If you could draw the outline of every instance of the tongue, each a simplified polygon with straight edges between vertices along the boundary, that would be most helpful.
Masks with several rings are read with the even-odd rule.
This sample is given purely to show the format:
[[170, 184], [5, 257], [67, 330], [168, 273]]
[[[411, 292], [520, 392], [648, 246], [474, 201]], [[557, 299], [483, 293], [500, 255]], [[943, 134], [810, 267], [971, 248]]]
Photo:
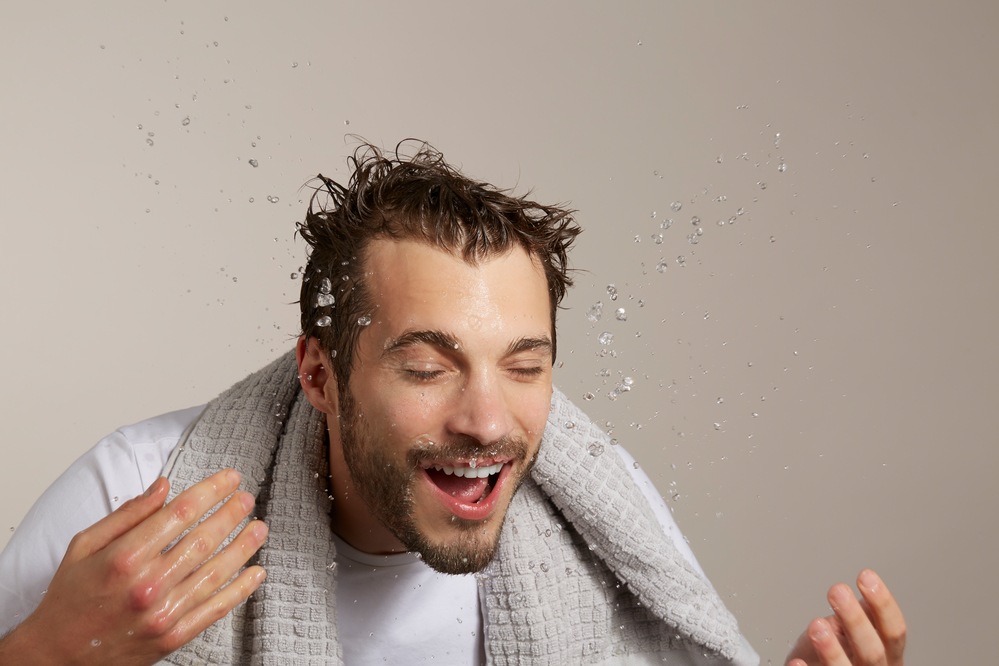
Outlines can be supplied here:
[[482, 498], [489, 483], [488, 477], [478, 478], [466, 478], [453, 475], [448, 475], [441, 471], [431, 469], [427, 471], [430, 478], [442, 491], [466, 503], [473, 503]]

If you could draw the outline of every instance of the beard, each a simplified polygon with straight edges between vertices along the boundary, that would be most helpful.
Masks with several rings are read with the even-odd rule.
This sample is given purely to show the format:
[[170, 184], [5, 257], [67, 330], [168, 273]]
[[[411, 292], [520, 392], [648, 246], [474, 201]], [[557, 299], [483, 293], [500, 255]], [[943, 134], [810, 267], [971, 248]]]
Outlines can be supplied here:
[[465, 574], [477, 572], [486, 567], [495, 555], [508, 506], [497, 507], [497, 512], [486, 521], [472, 521], [452, 515], [448, 523], [450, 535], [440, 541], [431, 540], [417, 523], [413, 490], [423, 474], [422, 463], [438, 460], [458, 459], [469, 460], [485, 455], [509, 458], [512, 464], [523, 463], [516, 478], [508, 478], [505, 483], [512, 485], [511, 499], [533, 466], [537, 454], [531, 457], [528, 442], [519, 438], [507, 438], [485, 445], [470, 437], [460, 437], [441, 443], [422, 441], [414, 444], [403, 456], [373, 433], [371, 425], [358, 410], [352, 395], [347, 389], [339, 394], [340, 417], [339, 428], [344, 458], [355, 488], [372, 513], [409, 551], [417, 553], [427, 565], [439, 572], [447, 574]]

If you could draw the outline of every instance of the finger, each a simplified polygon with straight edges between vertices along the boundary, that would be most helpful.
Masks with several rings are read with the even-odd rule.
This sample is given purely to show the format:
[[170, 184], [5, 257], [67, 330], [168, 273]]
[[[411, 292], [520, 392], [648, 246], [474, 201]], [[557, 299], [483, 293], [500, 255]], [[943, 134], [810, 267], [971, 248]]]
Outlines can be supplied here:
[[254, 566], [246, 569], [234, 580], [222, 589], [184, 615], [165, 637], [164, 653], [172, 652], [190, 641], [247, 599], [266, 580], [266, 573], [262, 567]]
[[197, 522], [213, 507], [237, 489], [240, 479], [239, 473], [230, 468], [214, 474], [185, 490], [172, 500], [126, 537], [127, 541], [124, 546], [135, 550], [140, 556], [149, 558], [160, 553], [185, 530]]
[[189, 588], [187, 594], [194, 603], [200, 603], [219, 591], [248, 561], [256, 553], [266, 540], [269, 528], [261, 521], [253, 521], [238, 535], [236, 539], [191, 575], [186, 583]]
[[171, 588], [161, 585], [156, 587], [167, 591], [150, 609], [143, 629], [150, 635], [161, 636], [168, 635], [182, 618], [215, 595], [234, 578], [239, 571], [266, 540], [268, 528], [262, 521], [253, 521], [242, 530], [235, 540], [193, 572], [179, 584]]
[[807, 633], [822, 666], [851, 666], [851, 662], [845, 652], [833, 628], [828, 620], [823, 617], [810, 622]]
[[208, 518], [189, 532], [183, 539], [164, 554], [163, 561], [167, 567], [159, 577], [159, 583], [165, 589], [170, 589], [213, 555], [220, 545], [252, 510], [254, 505], [254, 499], [251, 494], [244, 492], [237, 492], [228, 499]]
[[829, 589], [828, 600], [836, 616], [840, 621], [847, 641], [852, 650], [853, 657], [861, 664], [873, 666], [883, 666], [886, 662], [885, 650], [882, 641], [870, 619], [851, 589], [843, 584], [838, 584]]
[[144, 493], [127, 501], [103, 519], [83, 530], [73, 538], [67, 550], [66, 560], [75, 561], [99, 551], [115, 540], [134, 528], [162, 508], [169, 489], [169, 482], [163, 477], [159, 477], [148, 487]]
[[857, 578], [858, 587], [870, 611], [871, 618], [884, 645], [888, 664], [901, 663], [906, 639], [906, 625], [901, 609], [883, 581], [873, 570], [865, 569]]

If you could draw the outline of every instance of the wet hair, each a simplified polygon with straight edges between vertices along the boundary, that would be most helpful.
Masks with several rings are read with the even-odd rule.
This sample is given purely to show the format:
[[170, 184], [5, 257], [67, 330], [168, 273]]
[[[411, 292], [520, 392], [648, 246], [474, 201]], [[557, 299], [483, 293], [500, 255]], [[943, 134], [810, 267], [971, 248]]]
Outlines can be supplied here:
[[[457, 256], [472, 265], [520, 246], [544, 268], [551, 306], [551, 332], [554, 356], [556, 310], [572, 281], [568, 274], [567, 253], [580, 229], [571, 216], [575, 211], [559, 206], [543, 205], [469, 178], [444, 161], [444, 155], [425, 142], [405, 140], [390, 153], [367, 143], [359, 146], [347, 161], [353, 172], [346, 187], [319, 173], [304, 221], [298, 224], [298, 232], [309, 245], [308, 264], [304, 273], [300, 297], [302, 333], [317, 340], [330, 357], [340, 389], [347, 387], [358, 336], [370, 319], [373, 304], [364, 277], [367, 244], [376, 239], [416, 240]], [[410, 157], [403, 153], [408, 146], [414, 147]]]

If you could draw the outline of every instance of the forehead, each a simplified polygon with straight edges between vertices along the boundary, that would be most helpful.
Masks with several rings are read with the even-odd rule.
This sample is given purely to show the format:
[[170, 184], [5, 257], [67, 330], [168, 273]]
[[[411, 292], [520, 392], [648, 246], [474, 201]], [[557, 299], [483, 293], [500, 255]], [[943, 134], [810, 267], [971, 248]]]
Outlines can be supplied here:
[[518, 246], [506, 252], [471, 264], [456, 256], [419, 241], [377, 239], [369, 244], [364, 269], [367, 288], [375, 310], [372, 314], [372, 329], [381, 329], [385, 335], [395, 335], [408, 329], [432, 329], [449, 331], [461, 338], [474, 334], [512, 336], [548, 334], [550, 327], [550, 303], [545, 275], [539, 261]]

